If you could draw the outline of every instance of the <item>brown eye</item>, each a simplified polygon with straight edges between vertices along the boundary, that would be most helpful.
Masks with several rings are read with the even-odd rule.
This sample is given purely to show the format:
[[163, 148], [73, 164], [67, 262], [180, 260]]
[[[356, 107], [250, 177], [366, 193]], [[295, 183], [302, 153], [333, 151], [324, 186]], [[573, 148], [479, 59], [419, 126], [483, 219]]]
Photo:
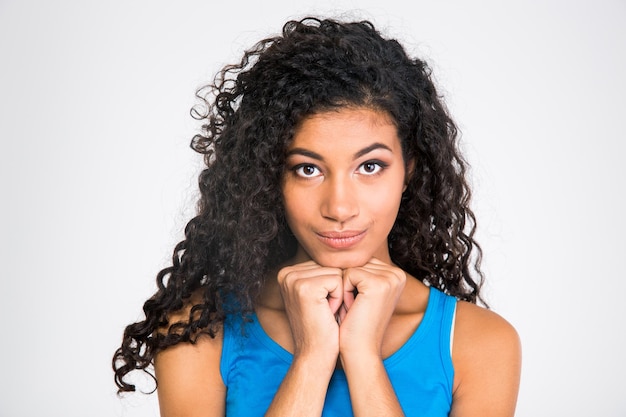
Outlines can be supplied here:
[[294, 170], [296, 174], [297, 175], [301, 177], [308, 178], [315, 177], [321, 175], [321, 173], [319, 169], [314, 165], [307, 164], [303, 164], [295, 167]]
[[360, 165], [358, 171], [360, 174], [367, 175], [373, 175], [378, 173], [385, 167], [381, 162], [373, 161], [367, 161]]
[[370, 173], [375, 172], [377, 165], [373, 163], [367, 163], [363, 165], [363, 167], [364, 171]]

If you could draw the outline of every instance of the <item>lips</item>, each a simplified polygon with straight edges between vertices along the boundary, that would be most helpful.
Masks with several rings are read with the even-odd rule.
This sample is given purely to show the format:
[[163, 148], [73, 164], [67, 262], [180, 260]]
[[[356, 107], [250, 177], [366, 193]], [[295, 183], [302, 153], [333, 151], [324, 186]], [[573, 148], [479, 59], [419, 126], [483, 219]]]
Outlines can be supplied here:
[[317, 234], [318, 239], [327, 246], [334, 249], [347, 249], [359, 243], [366, 235], [366, 231], [362, 230], [360, 231], [345, 231], [337, 232], [335, 231], [319, 232]]

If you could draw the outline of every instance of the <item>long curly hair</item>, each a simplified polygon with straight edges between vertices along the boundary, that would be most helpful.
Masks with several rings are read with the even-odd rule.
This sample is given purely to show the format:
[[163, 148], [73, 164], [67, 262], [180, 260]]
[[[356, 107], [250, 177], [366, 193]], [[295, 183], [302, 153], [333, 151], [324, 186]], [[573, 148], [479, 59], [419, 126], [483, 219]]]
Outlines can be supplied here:
[[[192, 116], [203, 122], [201, 133], [192, 138], [191, 147], [203, 155], [206, 166], [199, 176], [200, 197], [196, 216], [185, 226], [185, 239], [175, 246], [171, 266], [160, 271], [156, 279], [158, 290], [143, 306], [145, 319], [126, 327], [121, 346], [112, 358], [118, 392], [135, 390], [135, 386], [127, 381], [128, 373], [137, 369], [148, 372], [157, 352], [180, 342], [194, 342], [200, 333], [214, 336], [228, 314], [249, 314], [269, 272], [294, 255], [298, 244], [286, 224], [281, 192], [286, 148], [298, 125], [306, 116], [347, 106], [360, 106], [385, 111], [395, 122], [406, 161], [414, 159], [415, 168], [403, 197], [397, 218], [388, 239], [392, 261], [418, 279], [462, 300], [484, 303], [480, 295], [483, 276], [480, 270], [481, 251], [474, 239], [475, 219], [469, 207], [470, 189], [465, 178], [467, 165], [458, 149], [457, 129], [433, 83], [430, 67], [422, 60], [409, 57], [397, 40], [384, 38], [369, 21], [347, 22], [310, 17], [286, 23], [280, 35], [262, 40], [245, 52], [240, 63], [223, 67], [211, 84], [198, 90], [199, 104], [192, 109]], [[172, 314], [191, 304], [188, 320], [174, 322]]]

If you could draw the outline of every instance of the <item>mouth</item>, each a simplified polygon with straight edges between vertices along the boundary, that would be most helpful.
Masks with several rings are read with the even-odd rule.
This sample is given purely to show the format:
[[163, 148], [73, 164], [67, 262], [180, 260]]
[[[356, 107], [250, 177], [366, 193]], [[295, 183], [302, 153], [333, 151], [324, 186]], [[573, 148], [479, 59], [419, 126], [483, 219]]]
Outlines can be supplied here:
[[356, 245], [367, 235], [365, 230], [360, 231], [347, 231], [337, 232], [333, 231], [323, 232], [317, 232], [316, 234], [319, 240], [328, 247], [335, 249], [346, 249]]

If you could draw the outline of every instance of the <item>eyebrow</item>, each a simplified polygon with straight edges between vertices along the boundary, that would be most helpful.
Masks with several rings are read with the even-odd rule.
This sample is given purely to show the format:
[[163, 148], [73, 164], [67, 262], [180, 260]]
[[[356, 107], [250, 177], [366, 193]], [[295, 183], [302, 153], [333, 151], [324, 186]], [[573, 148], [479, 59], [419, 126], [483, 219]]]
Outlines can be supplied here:
[[[355, 153], [353, 159], [357, 159], [377, 149], [383, 149], [392, 152], [391, 148], [384, 144], [377, 142], [362, 149]], [[302, 148], [293, 148], [287, 152], [287, 157], [295, 154], [300, 155], [306, 156], [320, 161], [324, 161], [323, 156], [315, 152]]]

